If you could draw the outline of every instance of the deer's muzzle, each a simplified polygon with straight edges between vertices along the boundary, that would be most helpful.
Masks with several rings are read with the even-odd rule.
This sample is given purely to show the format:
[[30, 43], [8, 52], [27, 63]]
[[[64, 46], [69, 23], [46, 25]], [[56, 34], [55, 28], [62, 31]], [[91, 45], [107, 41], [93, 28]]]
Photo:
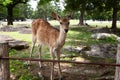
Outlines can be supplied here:
[[69, 29], [64, 29], [67, 34], [68, 30]]

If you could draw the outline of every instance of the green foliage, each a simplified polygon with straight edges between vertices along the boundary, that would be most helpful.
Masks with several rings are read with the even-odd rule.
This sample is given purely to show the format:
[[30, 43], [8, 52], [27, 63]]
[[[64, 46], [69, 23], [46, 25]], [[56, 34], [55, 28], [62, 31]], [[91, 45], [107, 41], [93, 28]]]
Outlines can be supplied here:
[[107, 42], [112, 43], [117, 42], [115, 37], [113, 36], [114, 37], [109, 37], [104, 40]]
[[7, 9], [7, 18], [6, 16], [8, 24], [9, 25], [13, 25], [13, 8], [17, 5], [21, 3], [24, 3], [25, 4], [29, 1], [27, 0], [2, 0], [1, 2], [0, 0], [0, 5], [6, 7]]
[[54, 12], [55, 12], [60, 15], [64, 15], [64, 14], [61, 9], [60, 6], [59, 2], [49, 0], [49, 2], [47, 2], [44, 0], [42, 0], [46, 2], [43, 4], [41, 4], [41, 0], [40, 1], [38, 4], [37, 9], [34, 13], [33, 16], [33, 18], [42, 18], [47, 20], [48, 19], [54, 19], [51, 17], [51, 13]]
[[38, 6], [36, 12], [35, 10], [34, 18], [44, 18], [45, 19], [50, 18], [51, 14], [54, 10], [54, 6], [50, 3], [45, 3], [47, 4], [41, 5]]
[[[10, 61], [10, 72], [12, 72], [17, 77], [17, 80], [39, 80], [40, 79], [40, 77], [34, 75], [34, 74], [30, 74], [29, 70], [28, 70], [28, 68], [26, 64], [24, 64], [25, 62], [21, 62], [21, 61]], [[33, 76], [34, 75], [34, 76]]]
[[51, 1], [53, 0], [40, 0], [38, 5], [43, 5], [50, 2]]
[[[14, 61], [11, 60], [10, 63], [10, 72], [14, 75], [16, 76], [17, 80], [38, 80], [41, 78], [36, 75], [32, 74], [29, 73], [31, 72], [28, 70], [27, 61], [26, 62], [24, 61], [16, 61], [18, 60]], [[13, 50], [8, 51], [10, 52], [10, 57], [22, 57], [23, 58], [26, 54], [27, 56], [26, 57], [30, 56], [27, 54], [30, 52], [24, 53], [26, 52], [22, 52], [22, 53], [18, 51], [11, 49]], [[24, 54], [25, 55], [20, 55], [22, 54]], [[21, 54], [20, 54], [20, 53], [21, 53]]]
[[11, 0], [4, 0], [3, 3], [4, 6], [8, 6], [6, 5], [11, 4], [14, 2]]
[[7, 9], [5, 7], [1, 6], [0, 7], [0, 20], [6, 19], [7, 17]]
[[[15, 7], [13, 11], [14, 11], [14, 19], [17, 20], [25, 20], [25, 18], [32, 18], [32, 15], [33, 11], [30, 5], [28, 4], [19, 4], [16, 6]], [[23, 7], [24, 7], [24, 8], [23, 9]]]

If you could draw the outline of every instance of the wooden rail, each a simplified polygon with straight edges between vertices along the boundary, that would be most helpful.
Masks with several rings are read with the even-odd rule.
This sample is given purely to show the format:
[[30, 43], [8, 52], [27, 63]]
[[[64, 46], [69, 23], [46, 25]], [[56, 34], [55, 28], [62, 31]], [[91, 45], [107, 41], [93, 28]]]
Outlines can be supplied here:
[[85, 62], [74, 61], [70, 61], [66, 60], [68, 61], [64, 60], [54, 60], [44, 59], [40, 59], [26, 58], [19, 58], [15, 57], [17, 58], [13, 57], [0, 57], [0, 59], [5, 60], [16, 60], [29, 61], [35, 61], [48, 62], [54, 62], [67, 63], [80, 64], [90, 65], [94, 65], [107, 66], [112, 66], [116, 67], [114, 66], [120, 67], [120, 64], [108, 63], [99, 63]]

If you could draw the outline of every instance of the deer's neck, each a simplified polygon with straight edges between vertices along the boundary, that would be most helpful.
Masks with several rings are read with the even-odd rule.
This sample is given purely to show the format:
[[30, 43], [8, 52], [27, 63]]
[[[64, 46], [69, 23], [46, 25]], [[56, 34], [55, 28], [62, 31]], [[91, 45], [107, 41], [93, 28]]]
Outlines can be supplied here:
[[59, 38], [58, 36], [57, 44], [61, 46], [63, 46], [65, 42], [66, 36], [67, 35], [63, 28], [60, 27]]

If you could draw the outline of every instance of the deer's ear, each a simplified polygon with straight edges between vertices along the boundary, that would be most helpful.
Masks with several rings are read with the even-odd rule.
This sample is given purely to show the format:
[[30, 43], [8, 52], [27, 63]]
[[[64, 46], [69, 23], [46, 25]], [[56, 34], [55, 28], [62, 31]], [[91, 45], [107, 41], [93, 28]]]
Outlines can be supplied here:
[[60, 19], [60, 15], [59, 17], [56, 13], [52, 12], [52, 15], [54, 19], [59, 21]]

